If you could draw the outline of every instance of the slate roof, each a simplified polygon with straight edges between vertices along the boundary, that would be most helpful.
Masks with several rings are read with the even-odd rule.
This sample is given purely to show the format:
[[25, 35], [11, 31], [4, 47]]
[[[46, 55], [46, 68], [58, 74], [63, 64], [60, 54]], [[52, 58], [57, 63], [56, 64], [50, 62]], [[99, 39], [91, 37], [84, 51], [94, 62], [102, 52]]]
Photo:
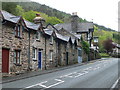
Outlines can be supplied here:
[[[9, 13], [3, 10], [0, 11], [4, 19], [8, 21], [13, 22], [13, 23], [18, 23], [21, 18], [20, 16], [16, 16]], [[24, 22], [27, 28], [32, 29], [32, 30], [36, 30], [37, 31], [40, 28], [41, 25], [40, 24], [35, 24], [26, 20], [24, 20]], [[64, 36], [58, 33], [58, 32], [55, 32], [56, 36], [58, 39], [68, 42], [70, 38], [70, 36]], [[59, 31], [62, 28], [61, 26], [64, 25], [67, 27], [64, 29], [69, 30], [71, 25], [70, 24], [67, 25], [67, 24], [59, 24], [58, 27], [60, 26], [60, 28], [56, 28], [56, 27], [50, 27], [56, 29], [56, 31], [58, 30]], [[44, 33], [51, 36], [53, 32], [53, 30], [52, 29], [44, 29]], [[72, 43], [74, 43], [76, 38], [75, 37], [71, 37]], [[55, 25], [56, 26], [56, 25]], [[70, 25], [70, 26], [69, 25]], [[68, 29], [69, 28], [69, 29]]]
[[116, 46], [116, 47], [120, 49], [120, 44], [118, 44], [114, 42], [111, 43]]
[[53, 31], [53, 30], [48, 29], [44, 29], [44, 33], [50, 36], [52, 35]]
[[75, 36], [79, 39], [81, 39], [81, 35], [79, 34], [74, 34], [74, 36]]
[[72, 40], [72, 44], [76, 43], [75, 42], [75, 39], [70, 39]]
[[68, 42], [70, 37], [66, 36], [64, 36], [55, 32], [57, 38], [62, 40]]
[[4, 19], [11, 22], [16, 23], [18, 23], [19, 19], [20, 21], [21, 16], [16, 16], [9, 13], [3, 10], [0, 11]]
[[[87, 22], [83, 23], [78, 23], [78, 27], [77, 32], [88, 32], [89, 30], [89, 29], [93, 28], [93, 23], [91, 22]], [[72, 32], [72, 30], [71, 23], [60, 23], [62, 24], [58, 24], [54, 25], [55, 28], [59, 30], [63, 28], [70, 32]]]
[[34, 30], [38, 30], [41, 25], [39, 24], [35, 24], [26, 20], [24, 20], [25, 23], [28, 29], [29, 28]]

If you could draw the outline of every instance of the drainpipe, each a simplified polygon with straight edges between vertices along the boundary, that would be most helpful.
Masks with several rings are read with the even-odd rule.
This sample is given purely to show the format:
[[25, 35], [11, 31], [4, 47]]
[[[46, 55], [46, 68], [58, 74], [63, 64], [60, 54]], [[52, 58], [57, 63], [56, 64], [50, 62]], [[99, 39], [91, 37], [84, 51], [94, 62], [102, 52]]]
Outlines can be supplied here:
[[58, 43], [56, 39], [56, 61], [55, 59], [56, 65], [54, 66], [58, 67]]
[[28, 32], [29, 39], [29, 43], [28, 52], [28, 72], [30, 69], [30, 29]]
[[46, 46], [46, 36], [45, 39], [45, 70], [47, 70], [46, 65], [46, 55], [47, 57], [46, 53], [46, 49], [47, 51]]

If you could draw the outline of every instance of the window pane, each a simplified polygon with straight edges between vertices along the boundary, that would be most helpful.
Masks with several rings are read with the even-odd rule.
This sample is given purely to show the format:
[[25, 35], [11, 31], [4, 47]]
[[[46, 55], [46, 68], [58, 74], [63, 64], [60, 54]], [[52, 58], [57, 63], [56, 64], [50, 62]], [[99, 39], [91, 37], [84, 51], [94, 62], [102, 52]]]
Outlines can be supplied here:
[[20, 38], [20, 26], [18, 26], [18, 35]]
[[14, 52], [14, 58], [13, 63], [16, 63], [16, 52]]
[[14, 33], [16, 36], [16, 26], [14, 29]]
[[36, 48], [33, 48], [33, 58], [36, 59]]
[[39, 34], [40, 33], [36, 32], [36, 39], [39, 39]]
[[53, 37], [50, 38], [50, 43], [53, 43]]
[[50, 60], [52, 60], [52, 57], [53, 53], [54, 52], [50, 51]]
[[18, 58], [17, 63], [21, 64], [20, 63], [20, 51], [17, 52], [18, 56], [17, 54], [18, 57], [16, 58]]
[[78, 56], [81, 56], [82, 52], [81, 54], [81, 50], [78, 50]]

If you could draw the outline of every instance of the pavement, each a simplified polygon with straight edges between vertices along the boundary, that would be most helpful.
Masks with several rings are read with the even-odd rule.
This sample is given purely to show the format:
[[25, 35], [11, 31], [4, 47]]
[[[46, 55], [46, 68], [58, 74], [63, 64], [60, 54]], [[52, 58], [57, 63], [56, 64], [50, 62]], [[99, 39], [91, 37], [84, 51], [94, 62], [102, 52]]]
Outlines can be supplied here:
[[[14, 81], [3, 83], [2, 86], [5, 90], [9, 90], [7, 89], [11, 88], [11, 90], [38, 90], [42, 89], [43, 90], [48, 89], [48, 88], [53, 90], [53, 87], [56, 90], [56, 88], [58, 88], [62, 90], [67, 89], [74, 89], [78, 88], [78, 90], [82, 90], [86, 89], [91, 90], [97, 90], [95, 89], [102, 90], [114, 90], [115, 86], [116, 87], [118, 80], [118, 72], [118, 59], [114, 58], [109, 58], [107, 59], [97, 60], [87, 63], [86, 63], [83, 65], [74, 65], [69, 67], [65, 69], [62, 68], [57, 71], [51, 72], [53, 73], [48, 73], [40, 75], [29, 77], [31, 78], [26, 78]], [[118, 90], [117, 88], [116, 90]], [[113, 89], [110, 89], [111, 88]]]
[[84, 65], [90, 63], [91, 63], [98, 61], [107, 59], [105, 58], [101, 58], [103, 59], [99, 59], [86, 62], [82, 63], [80, 63], [72, 65], [65, 66], [59, 67], [54, 68], [49, 70], [50, 69], [46, 70], [42, 70], [44, 71], [39, 70], [35, 71], [29, 71], [23, 74], [18, 75], [9, 77], [4, 77], [2, 78], [2, 82], [0, 82], [0, 84], [6, 83], [19, 80], [23, 79], [37, 76], [50, 73], [58, 71], [67, 69], [79, 66]]

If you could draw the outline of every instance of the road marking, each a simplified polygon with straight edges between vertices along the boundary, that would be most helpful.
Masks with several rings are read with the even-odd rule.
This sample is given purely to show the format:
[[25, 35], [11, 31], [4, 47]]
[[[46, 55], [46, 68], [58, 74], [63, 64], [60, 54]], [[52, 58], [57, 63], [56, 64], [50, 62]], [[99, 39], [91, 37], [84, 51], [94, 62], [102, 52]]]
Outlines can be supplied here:
[[[68, 78], [76, 78], [86, 74], [90, 72], [90, 71], [93, 71], [101, 68], [107, 65], [107, 64], [109, 64], [109, 63], [105, 62], [101, 64], [97, 64], [97, 65], [95, 65], [95, 67], [89, 67], [82, 70], [81, 70], [81, 72], [73, 72], [73, 73], [71, 73], [61, 76], [59, 78], [67, 78], [68, 77]], [[55, 81], [58, 81], [57, 83], [47, 86], [45, 85], [46, 83], [50, 83], [48, 81], [44, 81], [45, 82], [37, 83], [38, 84], [32, 85], [25, 88], [26, 90], [27, 88], [31, 88], [36, 86], [40, 86], [43, 87], [44, 90], [45, 88], [51, 88], [52, 87], [65, 82], [66, 81], [60, 80], [60, 79], [54, 79]], [[115, 86], [116, 83], [114, 84], [113, 87]], [[21, 89], [21, 90], [24, 90], [24, 89]], [[101, 66], [103, 66], [101, 67]], [[118, 83], [118, 81], [117, 82]], [[103, 64], [103, 65], [102, 64]]]
[[91, 70], [92, 68], [93, 67], [89, 67], [85, 69], [82, 69], [86, 71], [87, 70]]
[[72, 72], [74, 73], [65, 74], [67, 75], [60, 76], [60, 78], [68, 77], [72, 77], [70, 75], [75, 73], [77, 72]]
[[26, 87], [24, 88], [31, 88], [44, 83], [47, 83], [49, 81], [43, 81], [45, 82], [37, 83], [37, 84]]
[[56, 81], [60, 81], [59, 82], [52, 85], [46, 87], [46, 88], [50, 88], [57, 85], [65, 82], [65, 81], [59, 79], [55, 79]]
[[79, 77], [85, 74], [86, 73], [77, 73], [80, 75], [75, 76], [75, 78]]
[[[54, 80], [59, 82], [56, 83], [48, 86], [42, 84], [44, 84], [48, 83], [48, 81], [40, 82], [42, 83], [37, 83], [37, 84], [26, 87], [24, 88], [26, 89], [31, 88], [36, 86], [40, 86], [44, 88], [50, 88], [57, 85], [65, 82], [65, 81], [58, 79], [54, 79]], [[21, 89], [19, 90], [23, 90], [25, 89]]]
[[110, 90], [113, 90], [117, 85], [120, 79], [120, 77], [119, 77], [112, 86]]

